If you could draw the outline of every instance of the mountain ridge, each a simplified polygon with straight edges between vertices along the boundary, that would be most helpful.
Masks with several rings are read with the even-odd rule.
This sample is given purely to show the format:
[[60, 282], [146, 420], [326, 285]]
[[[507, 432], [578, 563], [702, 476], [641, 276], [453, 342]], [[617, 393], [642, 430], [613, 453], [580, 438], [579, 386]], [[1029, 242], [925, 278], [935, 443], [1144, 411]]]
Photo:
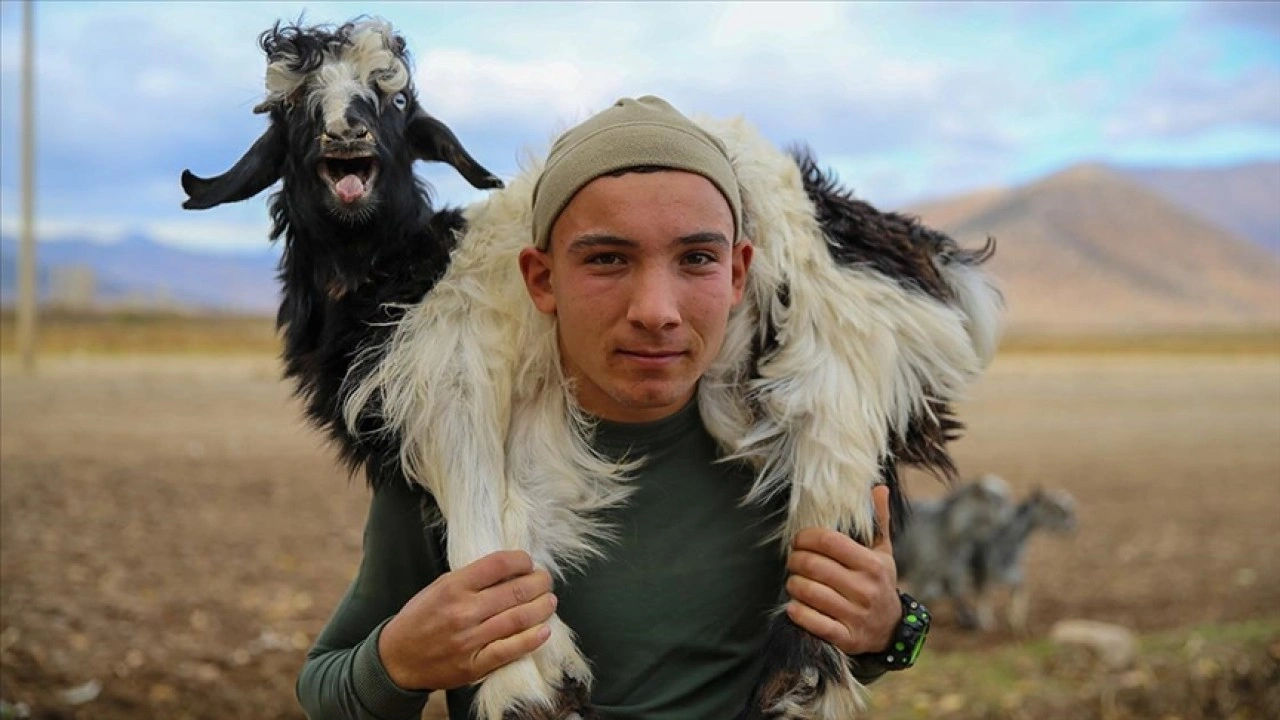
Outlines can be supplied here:
[[1070, 167], [1017, 188], [953, 198], [902, 210], [970, 245], [995, 236], [998, 248], [991, 269], [1009, 289], [1009, 317], [1011, 326], [1102, 328], [1156, 325], [1164, 327], [1263, 325], [1280, 324], [1280, 256], [1177, 205], [1114, 168], [1090, 163]]
[[[991, 235], [998, 245], [990, 268], [1007, 294], [1010, 326], [1049, 329], [1231, 327], [1280, 324], [1280, 252], [1270, 250], [1152, 186], [1165, 170], [1124, 168], [1097, 163], [1080, 163], [1015, 187], [983, 189], [897, 208], [954, 237], [965, 246], [979, 246]], [[264, 243], [261, 250], [209, 252], [161, 244], [141, 233], [132, 233], [113, 245], [71, 237], [39, 244], [40, 297], [46, 302], [57, 300], [58, 278], [66, 285], [67, 268], [88, 270], [94, 306], [142, 305], [273, 315], [280, 299], [276, 271], [281, 247]], [[0, 302], [11, 305], [16, 294], [17, 242], [11, 237], [0, 238]], [[1254, 178], [1280, 169], [1280, 163], [1261, 163], [1240, 168]], [[1222, 187], [1238, 187], [1227, 168], [1207, 169]], [[1195, 170], [1171, 169], [1180, 178], [1199, 178]], [[1267, 225], [1269, 215], [1248, 216], [1252, 224]]]

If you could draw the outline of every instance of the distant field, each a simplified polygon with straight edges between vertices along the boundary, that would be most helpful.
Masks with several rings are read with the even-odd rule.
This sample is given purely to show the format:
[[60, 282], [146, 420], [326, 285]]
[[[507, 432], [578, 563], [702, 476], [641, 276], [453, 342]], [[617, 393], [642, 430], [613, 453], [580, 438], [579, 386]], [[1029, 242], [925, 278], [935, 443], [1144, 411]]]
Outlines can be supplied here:
[[[70, 353], [108, 354], [119, 353], [275, 353], [280, 349], [273, 318], [255, 316], [134, 313], [74, 314], [59, 313], [41, 315], [38, 333], [38, 351], [55, 355]], [[1028, 354], [1280, 354], [1280, 328], [1255, 328], [1227, 329], [1209, 328], [1201, 330], [1072, 333], [1037, 331], [1010, 331], [1000, 346], [1003, 353]], [[15, 322], [11, 311], [0, 312], [0, 354], [16, 353]]]
[[1005, 354], [1194, 354], [1205, 355], [1280, 354], [1280, 328], [1242, 328], [1238, 329], [1204, 328], [1205, 329], [1159, 330], [1140, 329], [1124, 332], [1076, 332], [1010, 331], [1004, 338], [999, 350]]
[[[0, 357], [0, 698], [29, 704], [35, 718], [74, 720], [220, 719], [301, 720], [292, 687], [303, 656], [357, 568], [368, 497], [360, 478], [347, 480], [317, 433], [305, 428], [273, 354], [128, 354], [48, 356], [34, 379], [18, 375], [12, 355]], [[918, 668], [871, 686], [876, 720], [983, 720], [1001, 718], [1070, 720], [1280, 718], [1280, 537], [1273, 531], [1280, 500], [1280, 355], [1003, 354], [959, 410], [969, 429], [954, 449], [962, 473], [999, 472], [1020, 496], [1035, 485], [1068, 489], [1079, 502], [1080, 526], [1075, 536], [1034, 538], [1027, 560], [1032, 602], [1028, 638], [1003, 630], [984, 636], [958, 631], [947, 606], [936, 607], [937, 625]], [[1052, 623], [1069, 617], [1102, 620], [1130, 628], [1143, 637], [1138, 663], [1130, 672], [1110, 672], [1045, 640]], [[98, 699], [76, 708], [63, 704], [58, 693], [93, 680], [102, 684]], [[912, 496], [936, 495], [936, 481], [910, 477]]]
[[[44, 314], [38, 318], [37, 342], [38, 352], [56, 355], [75, 353], [106, 354], [163, 353], [223, 354], [228, 353], [276, 353], [279, 347], [274, 325], [274, 318], [230, 315], [190, 315], [159, 313], [57, 314]], [[16, 324], [13, 312], [0, 313], [0, 354], [17, 353]]]

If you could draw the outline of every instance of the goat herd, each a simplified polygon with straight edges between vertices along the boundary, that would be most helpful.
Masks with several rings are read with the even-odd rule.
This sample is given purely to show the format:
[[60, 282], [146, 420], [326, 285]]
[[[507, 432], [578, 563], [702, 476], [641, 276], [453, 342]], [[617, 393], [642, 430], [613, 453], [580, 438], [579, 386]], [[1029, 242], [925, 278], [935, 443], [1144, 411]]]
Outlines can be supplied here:
[[1024, 582], [1023, 565], [1029, 538], [1039, 529], [1061, 535], [1073, 532], [1076, 526], [1075, 500], [1063, 490], [1035, 489], [1016, 505], [1007, 483], [997, 475], [988, 474], [957, 486], [942, 498], [914, 500], [905, 526], [894, 545], [894, 554], [900, 579], [925, 603], [947, 602], [952, 606], [957, 623], [963, 628], [990, 631], [996, 628], [994, 608], [997, 589], [1008, 590], [1007, 619], [1011, 631], [1025, 632], [1029, 597]]

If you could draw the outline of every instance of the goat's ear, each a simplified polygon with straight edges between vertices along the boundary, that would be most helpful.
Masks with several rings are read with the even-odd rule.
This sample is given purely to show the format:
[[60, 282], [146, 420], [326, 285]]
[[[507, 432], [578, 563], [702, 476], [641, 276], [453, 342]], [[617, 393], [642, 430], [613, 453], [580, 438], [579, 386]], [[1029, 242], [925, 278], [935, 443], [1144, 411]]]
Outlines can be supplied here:
[[181, 178], [182, 187], [189, 197], [183, 204], [184, 209], [200, 210], [253, 197], [273, 184], [281, 175], [281, 170], [287, 151], [285, 134], [274, 121], [266, 131], [240, 159], [227, 172], [212, 178], [201, 178], [187, 170], [183, 171]]
[[418, 109], [409, 124], [406, 135], [415, 154], [420, 159], [430, 162], [443, 162], [453, 166], [476, 189], [499, 189], [505, 186], [502, 181], [482, 166], [467, 152], [453, 132], [443, 123], [420, 109]]

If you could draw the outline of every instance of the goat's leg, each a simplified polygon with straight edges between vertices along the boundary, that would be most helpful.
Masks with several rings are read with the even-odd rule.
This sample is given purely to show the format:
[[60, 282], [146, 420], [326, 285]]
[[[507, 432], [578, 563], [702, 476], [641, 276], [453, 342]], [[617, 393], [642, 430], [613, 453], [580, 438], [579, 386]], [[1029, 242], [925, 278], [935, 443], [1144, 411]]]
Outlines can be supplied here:
[[1022, 583], [1017, 583], [1011, 586], [1008, 613], [1009, 625], [1017, 634], [1025, 634], [1027, 627], [1027, 619], [1029, 608], [1029, 598], [1028, 591]]
[[[849, 658], [838, 648], [801, 628], [780, 608], [771, 620], [765, 651], [765, 665], [745, 708], [736, 720], [852, 720], [865, 708], [864, 689], [853, 676]], [[821, 502], [803, 487], [798, 485], [792, 488], [791, 527], [837, 527], [841, 509], [828, 502]], [[869, 485], [861, 515], [862, 523], [854, 523], [855, 527], [871, 528]]]
[[[541, 506], [509, 469], [505, 429], [510, 421], [500, 409], [512, 405], [511, 397], [499, 387], [478, 382], [462, 386], [468, 402], [456, 402], [445, 415], [449, 421], [436, 423], [429, 445], [439, 481], [432, 487], [447, 523], [447, 551], [450, 567], [461, 568], [502, 549], [528, 552], [537, 568], [554, 569], [556, 559], [532, 527], [548, 528], [545, 501]], [[589, 720], [594, 717], [587, 704], [591, 675], [568, 627], [554, 614], [549, 621], [551, 637], [532, 653], [495, 670], [481, 680], [472, 709], [478, 720]]]
[[[536, 672], [537, 688], [531, 688], [526, 684], [533, 678], [527, 677], [524, 671], [508, 673], [505, 667], [490, 675], [477, 693], [478, 707], [499, 707], [505, 704], [508, 708], [502, 716], [504, 720], [597, 720], [598, 715], [590, 704], [591, 673], [586, 660], [577, 646], [573, 631], [554, 613], [547, 622], [552, 631], [548, 640], [531, 654], [519, 662], [532, 664]], [[510, 707], [512, 697], [522, 699]]]
[[[572, 630], [554, 613], [547, 622], [551, 630], [549, 639], [532, 653], [492, 672], [483, 681], [476, 693], [475, 706], [477, 717], [483, 720], [596, 720], [597, 716], [591, 707], [589, 695], [591, 676], [589, 667], [576, 644]], [[538, 549], [526, 546], [536, 564], [540, 565]]]
[[991, 594], [984, 591], [975, 591], [975, 615], [977, 628], [984, 632], [991, 632], [996, 626], [994, 610], [993, 612]]
[[957, 624], [961, 628], [967, 630], [983, 629], [981, 598], [972, 604], [966, 596], [959, 594], [953, 594], [949, 596]]
[[987, 587], [979, 587], [960, 576], [952, 584], [952, 598], [956, 613], [958, 623], [963, 629], [989, 632], [994, 629], [995, 623], [991, 605], [991, 597]]
[[[478, 720], [589, 720], [590, 715], [562, 710], [565, 696], [585, 696], [585, 689], [577, 686], [561, 687], [561, 672], [557, 669], [553, 674], [547, 663], [539, 663], [535, 657], [538, 652], [572, 657], [582, 663], [582, 676], [587, 677], [585, 664], [578, 655], [567, 627], [554, 616], [551, 621], [552, 635], [535, 653], [498, 668], [482, 680], [477, 692], [474, 709]], [[511, 490], [500, 481], [491, 483], [456, 483], [437, 495], [448, 524], [447, 557], [451, 567], [461, 568], [496, 551], [517, 549], [528, 552], [537, 566], [545, 566], [546, 554], [531, 542], [527, 532], [519, 531], [529, 523], [513, 516], [509, 508], [522, 505], [509, 498]], [[483, 463], [486, 467], [457, 468], [457, 477], [503, 477], [501, 464]], [[476, 453], [457, 453], [461, 457], [485, 457]]]
[[[500, 526], [494, 519], [501, 517], [496, 495], [474, 486], [456, 488], [440, 505], [448, 521], [448, 555], [450, 567], [457, 568], [464, 567], [494, 552], [511, 549], [529, 550], [504, 544]], [[475, 706], [476, 716], [481, 720], [502, 720], [509, 717], [525, 717], [509, 714], [518, 708], [549, 707], [552, 702], [552, 694], [532, 658], [526, 656], [495, 670], [481, 681]]]
[[947, 569], [942, 583], [946, 597], [952, 608], [957, 625], [961, 628], [967, 630], [984, 629], [982, 623], [980, 603], [975, 590], [965, 579], [965, 568], [952, 563]]
[[778, 611], [771, 621], [764, 655], [765, 666], [746, 706], [735, 720], [842, 720], [854, 718], [864, 707], [861, 686], [852, 676], [849, 659], [836, 647], [814, 636], [794, 623], [784, 611]]
[[[548, 621], [551, 631], [549, 639], [531, 654], [491, 673], [476, 692], [476, 707], [479, 717], [488, 720], [596, 720], [598, 716], [590, 705], [591, 672], [585, 658], [577, 647], [573, 631], [554, 613]], [[538, 567], [547, 567], [551, 560], [548, 551], [528, 529], [531, 525], [529, 513], [536, 512], [536, 504], [528, 502], [518, 485], [513, 484], [506, 489], [508, 497], [501, 515], [505, 546], [525, 549]]]

